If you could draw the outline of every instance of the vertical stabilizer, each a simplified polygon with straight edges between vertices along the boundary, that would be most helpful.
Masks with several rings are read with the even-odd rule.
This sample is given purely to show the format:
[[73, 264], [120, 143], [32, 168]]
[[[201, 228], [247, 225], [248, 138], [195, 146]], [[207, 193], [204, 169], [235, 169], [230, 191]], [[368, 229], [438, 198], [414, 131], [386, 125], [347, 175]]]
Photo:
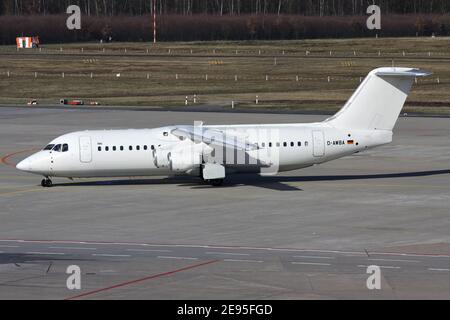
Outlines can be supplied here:
[[371, 71], [351, 97], [340, 111], [325, 121], [334, 127], [341, 128], [372, 130], [376, 129], [385, 130], [392, 130], [397, 120], [403, 106], [410, 91], [415, 78], [429, 75], [430, 73], [417, 69], [409, 68], [392, 68], [379, 68]]

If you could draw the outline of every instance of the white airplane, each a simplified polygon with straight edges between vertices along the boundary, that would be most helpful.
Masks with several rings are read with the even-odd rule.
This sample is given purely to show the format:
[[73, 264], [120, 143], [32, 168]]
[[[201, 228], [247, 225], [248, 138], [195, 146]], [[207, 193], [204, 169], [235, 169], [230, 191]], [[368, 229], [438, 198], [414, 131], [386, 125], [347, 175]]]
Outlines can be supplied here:
[[200, 124], [165, 127], [150, 129], [110, 130], [82, 131], [65, 134], [53, 140], [40, 151], [30, 156], [16, 165], [17, 169], [44, 176], [41, 185], [45, 187], [53, 186], [50, 177], [65, 177], [70, 178], [152, 176], [183, 174], [195, 175], [214, 185], [220, 185], [228, 174], [254, 172], [264, 175], [303, 168], [346, 156], [392, 142], [392, 131], [416, 77], [426, 76], [431, 73], [411, 68], [395, 68], [379, 68], [371, 71], [341, 110], [333, 116], [320, 123], [298, 124], [220, 125], [204, 126]]

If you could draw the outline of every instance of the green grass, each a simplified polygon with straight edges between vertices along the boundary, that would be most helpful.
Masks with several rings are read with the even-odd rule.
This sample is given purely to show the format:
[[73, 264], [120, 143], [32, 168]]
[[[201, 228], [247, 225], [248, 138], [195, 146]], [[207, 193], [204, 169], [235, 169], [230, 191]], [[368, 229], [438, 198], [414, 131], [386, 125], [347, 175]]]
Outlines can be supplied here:
[[[58, 103], [60, 98], [79, 98], [88, 101], [97, 101], [104, 105], [162, 106], [167, 107], [184, 105], [185, 96], [198, 94], [198, 104], [230, 105], [232, 100], [238, 102], [239, 108], [254, 108], [255, 95], [259, 96], [259, 108], [282, 108], [332, 112], [338, 109], [358, 86], [360, 77], [364, 77], [371, 69], [381, 66], [391, 66], [394, 59], [396, 66], [412, 66], [432, 71], [435, 75], [419, 81], [409, 99], [404, 111], [428, 114], [450, 114], [450, 38], [407, 38], [403, 39], [374, 39], [232, 42], [162, 43], [155, 46], [144, 43], [116, 43], [104, 45], [94, 44], [63, 44], [63, 53], [59, 52], [60, 45], [43, 46], [42, 51], [17, 51], [12, 46], [0, 47], [0, 104], [24, 104], [30, 99], [37, 99], [41, 103]], [[305, 58], [305, 50], [310, 50], [309, 56]], [[106, 55], [101, 51], [105, 46]], [[278, 59], [275, 66], [274, 55]], [[441, 84], [436, 84], [438, 76]], [[332, 49], [332, 58], [328, 56]], [[217, 60], [221, 64], [212, 64]], [[121, 78], [115, 77], [120, 72]], [[332, 81], [327, 81], [329, 75]]]

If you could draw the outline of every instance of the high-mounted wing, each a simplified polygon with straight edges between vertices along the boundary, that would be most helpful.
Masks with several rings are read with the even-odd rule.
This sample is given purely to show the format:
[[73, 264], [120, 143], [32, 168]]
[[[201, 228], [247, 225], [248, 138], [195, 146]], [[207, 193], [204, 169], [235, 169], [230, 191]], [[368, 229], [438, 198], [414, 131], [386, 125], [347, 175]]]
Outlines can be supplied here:
[[219, 146], [224, 146], [228, 148], [231, 148], [244, 151], [250, 151], [258, 149], [258, 145], [247, 142], [243, 137], [236, 136], [221, 130], [215, 129], [199, 126], [181, 126], [172, 130], [171, 133], [176, 136], [180, 138], [187, 138], [195, 142], [204, 142], [205, 144]]

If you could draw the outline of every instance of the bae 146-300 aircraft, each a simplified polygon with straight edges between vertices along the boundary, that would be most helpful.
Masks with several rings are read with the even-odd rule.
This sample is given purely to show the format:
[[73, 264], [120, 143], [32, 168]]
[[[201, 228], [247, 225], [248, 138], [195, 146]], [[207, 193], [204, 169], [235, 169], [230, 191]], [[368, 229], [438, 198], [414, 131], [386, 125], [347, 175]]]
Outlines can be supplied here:
[[202, 124], [171, 126], [149, 129], [109, 130], [90, 130], [69, 133], [56, 138], [41, 150], [17, 164], [17, 169], [43, 176], [42, 187], [52, 187], [51, 177], [83, 178], [94, 177], [113, 177], [156, 176], [182, 174], [194, 175], [214, 185], [220, 185], [227, 175], [239, 173], [258, 173], [262, 175], [303, 168], [346, 156], [372, 148], [390, 143], [393, 135], [392, 131], [416, 77], [426, 76], [431, 73], [412, 68], [402, 68], [386, 67], [371, 71], [340, 111], [323, 122], [304, 124], [213, 125]]

